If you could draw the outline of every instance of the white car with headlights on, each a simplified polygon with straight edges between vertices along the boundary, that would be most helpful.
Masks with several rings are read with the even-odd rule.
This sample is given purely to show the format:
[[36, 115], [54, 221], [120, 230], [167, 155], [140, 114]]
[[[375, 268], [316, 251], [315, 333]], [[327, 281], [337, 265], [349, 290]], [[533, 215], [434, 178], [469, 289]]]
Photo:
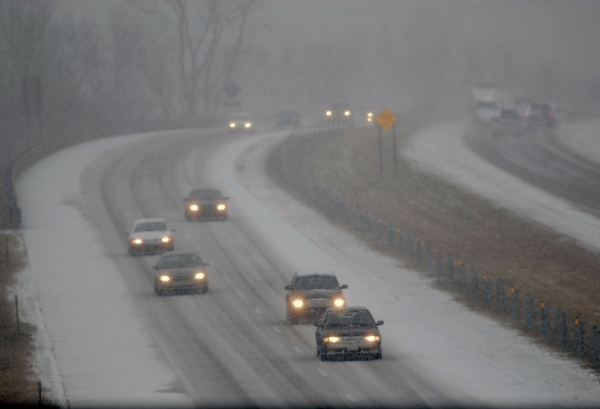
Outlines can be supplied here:
[[165, 252], [174, 250], [174, 240], [173, 235], [174, 229], [170, 229], [164, 219], [160, 218], [146, 218], [135, 220], [131, 229], [127, 233], [129, 234], [128, 241], [129, 253], [131, 256], [152, 254]]
[[288, 323], [295, 324], [302, 320], [309, 320], [311, 323], [320, 318], [326, 309], [331, 307], [338, 308], [344, 307], [346, 303], [342, 290], [347, 288], [347, 285], [340, 285], [336, 277], [333, 273], [316, 273], [302, 274], [294, 273], [291, 284], [284, 287], [287, 291], [286, 296], [286, 319]]
[[255, 124], [253, 120], [251, 115], [247, 114], [240, 113], [233, 116], [228, 124], [228, 128], [230, 133], [239, 132], [247, 132], [251, 133], [254, 132]]
[[189, 252], [172, 251], [162, 254], [153, 267], [156, 271], [155, 284], [154, 288], [157, 295], [163, 295], [169, 292], [189, 292], [189, 291], [206, 293], [209, 289], [207, 267], [211, 264], [203, 261], [197, 253]]
[[344, 308], [331, 308], [327, 309], [321, 320], [314, 324], [317, 328], [315, 333], [316, 341], [317, 355], [323, 361], [336, 357], [367, 357], [378, 360], [382, 358], [381, 345], [381, 336], [378, 326], [383, 325], [383, 321], [375, 321], [368, 309], [361, 307], [348, 307]]

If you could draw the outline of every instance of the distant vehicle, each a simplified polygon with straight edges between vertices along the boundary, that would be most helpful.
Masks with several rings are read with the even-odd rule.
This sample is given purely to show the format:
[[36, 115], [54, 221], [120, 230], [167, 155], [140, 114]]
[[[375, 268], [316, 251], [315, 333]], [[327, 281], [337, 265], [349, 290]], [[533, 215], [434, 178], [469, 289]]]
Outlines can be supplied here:
[[554, 119], [556, 123], [563, 121], [571, 120], [575, 118], [575, 112], [569, 105], [559, 103], [555, 101], [551, 101], [547, 103], [552, 107], [553, 114]]
[[218, 219], [224, 221], [228, 219], [228, 208], [227, 203], [228, 197], [225, 197], [218, 189], [193, 189], [184, 200], [184, 212], [186, 221], [205, 219]]
[[551, 105], [546, 103], [532, 103], [529, 108], [526, 114], [526, 118], [527, 124], [531, 127], [546, 127], [553, 128], [555, 125], [555, 120]]
[[533, 103], [533, 100], [529, 98], [519, 98], [514, 101], [513, 107], [519, 114], [522, 118], [526, 118], [528, 112], [531, 104]]
[[526, 127], [525, 120], [521, 117], [516, 109], [502, 109], [499, 116], [492, 124], [492, 128], [494, 136], [498, 136], [506, 134], [522, 135], [526, 131]]
[[353, 126], [355, 123], [355, 114], [353, 110], [349, 104], [343, 103], [334, 103], [326, 110], [325, 115], [327, 121], [337, 123], [343, 123], [347, 125]]
[[382, 358], [381, 337], [378, 326], [383, 325], [383, 321], [375, 321], [368, 309], [361, 307], [346, 307], [339, 309], [331, 308], [327, 309], [321, 320], [315, 323], [316, 329], [316, 343], [317, 355], [323, 361], [333, 357], [362, 356], [370, 357], [378, 360]]
[[196, 253], [190, 252], [177, 252], [173, 251], [162, 254], [153, 267], [156, 271], [154, 287], [156, 295], [163, 295], [168, 292], [199, 291], [203, 293], [207, 292], [209, 288], [208, 281], [208, 276], [206, 267], [210, 264], [202, 260]]
[[495, 102], [501, 104], [504, 97], [502, 87], [496, 84], [481, 84], [472, 87], [471, 92], [472, 104], [475, 104], [480, 101], [487, 102]]
[[500, 107], [496, 102], [492, 101], [478, 101], [473, 108], [472, 117], [473, 122], [477, 124], [489, 124], [497, 118], [500, 114]]
[[302, 274], [294, 273], [291, 284], [284, 287], [287, 291], [286, 296], [286, 318], [288, 323], [295, 324], [302, 319], [315, 318], [319, 318], [327, 308], [332, 307], [340, 308], [346, 306], [346, 301], [343, 295], [342, 290], [347, 288], [347, 285], [340, 285], [336, 277], [333, 273], [318, 273]]
[[277, 121], [276, 125], [278, 128], [289, 127], [300, 127], [300, 116], [297, 111], [289, 109], [286, 110], [282, 110], [278, 112], [277, 117]]
[[168, 227], [166, 221], [160, 218], [146, 218], [135, 220], [130, 231], [126, 231], [129, 235], [128, 240], [129, 253], [131, 256], [153, 254], [159, 252], [173, 251], [174, 247], [173, 230]]
[[229, 133], [238, 132], [254, 132], [255, 124], [250, 114], [241, 113], [233, 116], [229, 122]]
[[366, 120], [368, 124], [371, 124], [375, 122], [375, 118], [373, 112], [369, 111], [366, 114]]

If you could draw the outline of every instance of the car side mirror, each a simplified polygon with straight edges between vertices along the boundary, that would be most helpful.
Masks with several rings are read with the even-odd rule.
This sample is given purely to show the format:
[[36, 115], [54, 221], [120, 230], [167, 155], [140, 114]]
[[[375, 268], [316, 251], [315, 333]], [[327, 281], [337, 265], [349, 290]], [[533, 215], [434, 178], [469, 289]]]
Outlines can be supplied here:
[[340, 286], [340, 289], [347, 289], [348, 287], [348, 285], [344, 284]]
[[376, 325], [379, 326], [384, 324], [384, 321], [380, 320], [376, 322]]
[[224, 197], [224, 200], [228, 200], [230, 198], [228, 197]]
[[126, 234], [130, 234], [130, 231], [128, 230], [125, 231]]
[[293, 286], [291, 285], [286, 285], [285, 288], [285, 290], [289, 290], [289, 291], [293, 290]]
[[204, 262], [203, 263], [204, 266], [208, 266], [212, 265], [212, 262], [208, 261]]
[[157, 265], [153, 265], [152, 268], [156, 270], [158, 269], [158, 266]]
[[177, 230], [174, 228], [170, 231], [174, 232]]

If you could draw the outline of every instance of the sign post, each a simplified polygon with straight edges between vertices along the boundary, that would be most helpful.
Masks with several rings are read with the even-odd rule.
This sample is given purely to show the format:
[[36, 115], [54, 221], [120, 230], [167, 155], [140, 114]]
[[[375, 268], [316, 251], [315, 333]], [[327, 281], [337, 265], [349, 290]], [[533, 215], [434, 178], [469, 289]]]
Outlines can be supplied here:
[[395, 125], [397, 118], [390, 110], [384, 109], [376, 118], [376, 120], [379, 125], [379, 151], [380, 173], [380, 178], [383, 178], [383, 163], [382, 134], [381, 130], [382, 128], [387, 131], [392, 128], [393, 129], [394, 151], [394, 175], [396, 175], [396, 142]]

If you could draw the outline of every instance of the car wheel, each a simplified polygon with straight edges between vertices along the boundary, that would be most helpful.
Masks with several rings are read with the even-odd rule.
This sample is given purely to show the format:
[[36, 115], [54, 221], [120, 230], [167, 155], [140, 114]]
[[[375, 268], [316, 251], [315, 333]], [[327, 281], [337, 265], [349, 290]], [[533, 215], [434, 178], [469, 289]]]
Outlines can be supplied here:
[[207, 283], [202, 289], [202, 293], [207, 293], [209, 291], [209, 287]]
[[186, 212], [185, 216], [185, 220], [189, 222], [192, 221], [192, 217], [188, 214]]
[[382, 359], [382, 355], [381, 348], [374, 356], [373, 358], [376, 360], [380, 360]]
[[163, 296], [165, 293], [166, 292], [157, 285], [155, 285], [155, 291], [156, 295], [161, 296]]
[[228, 220], [228, 216], [226, 215], [225, 215], [222, 217], [222, 221], [227, 221]]
[[129, 255], [132, 256], [136, 256], [136, 251], [134, 249], [130, 248], [129, 249]]
[[318, 352], [320, 360], [323, 361], [327, 361], [328, 359], [328, 357], [326, 353], [326, 351], [324, 348]]
[[297, 318], [288, 310], [287, 309], [286, 315], [286, 319], [289, 325], [295, 325], [297, 322]]

